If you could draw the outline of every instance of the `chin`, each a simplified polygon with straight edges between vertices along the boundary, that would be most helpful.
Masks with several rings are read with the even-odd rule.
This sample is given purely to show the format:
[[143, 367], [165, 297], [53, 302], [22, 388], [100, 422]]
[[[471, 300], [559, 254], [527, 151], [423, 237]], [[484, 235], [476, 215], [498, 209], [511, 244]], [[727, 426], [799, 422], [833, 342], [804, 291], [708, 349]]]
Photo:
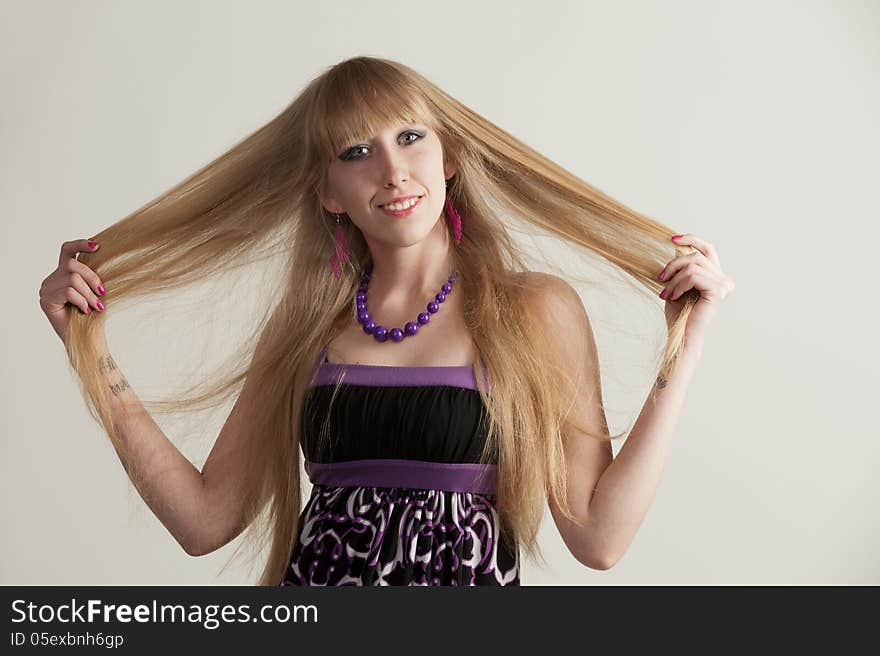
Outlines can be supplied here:
[[435, 225], [426, 225], [416, 220], [406, 225], [406, 219], [398, 220], [402, 225], [392, 224], [382, 235], [380, 240], [386, 243], [401, 247], [412, 246], [428, 238], [434, 229]]

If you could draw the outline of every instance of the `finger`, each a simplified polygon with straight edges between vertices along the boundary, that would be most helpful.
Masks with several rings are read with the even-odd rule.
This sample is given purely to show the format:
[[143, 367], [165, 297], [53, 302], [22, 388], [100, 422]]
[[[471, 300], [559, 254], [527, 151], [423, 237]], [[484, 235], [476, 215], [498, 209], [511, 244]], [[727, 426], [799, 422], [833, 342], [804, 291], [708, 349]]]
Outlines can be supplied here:
[[91, 309], [85, 297], [77, 291], [74, 287], [69, 286], [65, 288], [63, 295], [66, 301], [78, 308], [83, 314], [91, 314]]
[[676, 300], [686, 292], [697, 285], [698, 281], [704, 281], [708, 280], [707, 271], [702, 267], [689, 265], [680, 271], [677, 275], [672, 278], [663, 290], [661, 290], [660, 297], [667, 301]]
[[689, 232], [681, 235], [676, 235], [677, 238], [673, 238], [673, 242], [678, 245], [688, 245], [700, 252], [715, 263], [720, 266], [720, 260], [714, 245], [707, 241], [697, 237]]
[[702, 265], [704, 256], [699, 252], [694, 253], [690, 253], [678, 256], [672, 259], [661, 272], [657, 279], [660, 281], [670, 281], [676, 273], [691, 262], [695, 262]]
[[72, 259], [68, 259], [64, 265], [68, 271], [79, 274], [85, 281], [93, 292], [103, 297], [106, 292], [99, 276], [94, 270], [77, 260]]
[[99, 248], [99, 244], [93, 241], [86, 239], [76, 239], [78, 240], [67, 241], [62, 244], [58, 262], [59, 265], [63, 264], [64, 259], [75, 258], [79, 252], [93, 252]]
[[[102, 301], [98, 299], [94, 292], [79, 273], [71, 271], [67, 283], [68, 287], [73, 289], [81, 297], [85, 300], [87, 305], [96, 310], [100, 311], [104, 311], [104, 305]], [[88, 313], [85, 309], [81, 308], [84, 312]]]
[[665, 289], [669, 290], [663, 298], [668, 301], [676, 301], [683, 295], [692, 289], [697, 289], [702, 294], [712, 291], [715, 286], [717, 286], [719, 279], [713, 272], [705, 268], [701, 268], [691, 273], [684, 274]]

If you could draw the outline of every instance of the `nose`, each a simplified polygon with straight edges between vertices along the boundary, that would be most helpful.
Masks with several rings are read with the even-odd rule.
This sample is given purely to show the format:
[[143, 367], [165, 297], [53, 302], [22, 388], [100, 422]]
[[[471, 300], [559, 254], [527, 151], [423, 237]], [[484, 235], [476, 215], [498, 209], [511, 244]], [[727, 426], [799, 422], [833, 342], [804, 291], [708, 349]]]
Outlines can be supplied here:
[[406, 184], [408, 177], [408, 170], [404, 157], [393, 149], [383, 149], [383, 154], [381, 157], [381, 173], [384, 187], [388, 189], [395, 186], [400, 187]]

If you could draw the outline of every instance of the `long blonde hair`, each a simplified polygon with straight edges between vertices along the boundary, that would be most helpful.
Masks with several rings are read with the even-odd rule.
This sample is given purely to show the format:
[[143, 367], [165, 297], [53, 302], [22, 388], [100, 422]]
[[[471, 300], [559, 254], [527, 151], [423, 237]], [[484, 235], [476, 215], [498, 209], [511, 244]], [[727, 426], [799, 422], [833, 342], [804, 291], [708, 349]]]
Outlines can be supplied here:
[[[488, 434], [482, 462], [497, 452], [499, 470], [497, 507], [506, 538], [519, 544], [528, 558], [543, 557], [536, 541], [546, 499], [553, 499], [570, 520], [575, 521], [567, 502], [562, 423], [578, 389], [560, 383], [559, 373], [549, 366], [548, 342], [541, 331], [531, 329], [525, 298], [528, 288], [524, 255], [507, 227], [515, 219], [597, 256], [655, 294], [661, 287], [654, 277], [669, 259], [671, 229], [630, 209], [589, 185], [456, 100], [411, 68], [387, 59], [363, 56], [341, 61], [311, 81], [280, 114], [179, 184], [93, 237], [103, 248], [79, 259], [98, 272], [108, 291], [110, 313], [123, 301], [183, 287], [280, 251], [284, 263], [275, 304], [254, 322], [253, 337], [201, 386], [178, 398], [143, 402], [157, 412], [181, 412], [224, 402], [237, 393], [246, 380], [261, 390], [261, 408], [240, 458], [246, 471], [238, 499], [247, 499], [248, 533], [256, 546], [267, 545], [270, 551], [258, 584], [276, 586], [284, 574], [296, 537], [301, 506], [299, 419], [311, 369], [320, 350], [356, 314], [352, 298], [371, 256], [359, 229], [347, 226], [351, 256], [337, 281], [327, 263], [333, 251], [335, 223], [316, 195], [338, 144], [355, 142], [397, 122], [423, 122], [438, 132], [445, 157], [457, 168], [447, 190], [464, 223], [463, 239], [453, 250], [467, 326], [488, 371], [492, 390], [479, 390], [488, 411]], [[97, 367], [94, 319], [71, 308], [69, 363], [77, 373], [88, 409], [118, 447], [120, 441], [111, 417], [108, 393]], [[684, 326], [695, 298], [689, 296], [658, 358], [660, 375], [671, 376], [682, 346]], [[626, 434], [594, 434], [582, 429], [592, 439], [615, 440]], [[484, 379], [480, 359], [473, 364], [477, 382]]]

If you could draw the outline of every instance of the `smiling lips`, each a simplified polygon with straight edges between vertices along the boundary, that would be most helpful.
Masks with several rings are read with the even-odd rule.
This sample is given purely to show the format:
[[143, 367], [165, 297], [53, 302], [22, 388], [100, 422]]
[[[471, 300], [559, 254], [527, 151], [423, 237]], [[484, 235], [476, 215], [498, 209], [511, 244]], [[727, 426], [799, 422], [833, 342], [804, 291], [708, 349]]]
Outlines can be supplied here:
[[421, 203], [422, 196], [418, 196], [409, 198], [403, 202], [391, 203], [381, 206], [380, 209], [386, 214], [390, 216], [399, 217], [407, 216], [413, 212], [415, 207], [416, 207]]

